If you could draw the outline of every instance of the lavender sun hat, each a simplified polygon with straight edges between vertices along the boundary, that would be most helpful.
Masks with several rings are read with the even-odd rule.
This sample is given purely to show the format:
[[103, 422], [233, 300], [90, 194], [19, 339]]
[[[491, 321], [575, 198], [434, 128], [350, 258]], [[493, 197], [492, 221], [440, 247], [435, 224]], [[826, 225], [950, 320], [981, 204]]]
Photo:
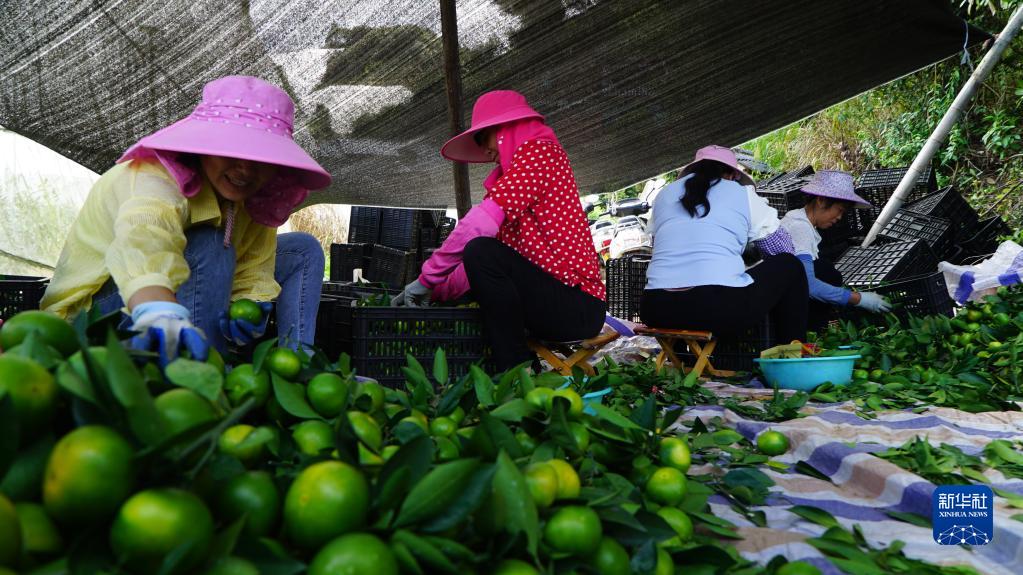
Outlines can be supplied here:
[[870, 203], [855, 193], [854, 180], [852, 175], [843, 171], [831, 170], [823, 170], [815, 173], [811, 181], [799, 190], [809, 195], [834, 199], [853, 203], [856, 208], [865, 209], [873, 207]]

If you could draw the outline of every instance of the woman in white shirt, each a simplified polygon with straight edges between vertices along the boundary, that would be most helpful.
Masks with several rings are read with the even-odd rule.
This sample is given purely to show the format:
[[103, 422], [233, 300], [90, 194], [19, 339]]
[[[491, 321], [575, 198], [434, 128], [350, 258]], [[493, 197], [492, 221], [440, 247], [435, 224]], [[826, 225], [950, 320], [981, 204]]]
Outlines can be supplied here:
[[891, 305], [881, 296], [872, 292], [856, 292], [842, 287], [842, 277], [832, 264], [819, 258], [818, 247], [822, 239], [817, 230], [829, 228], [839, 221], [848, 210], [856, 208], [871, 208], [870, 204], [855, 193], [852, 175], [839, 171], [823, 170], [816, 173], [811, 182], [800, 190], [808, 196], [805, 207], [789, 211], [782, 220], [781, 224], [788, 232], [792, 240], [795, 254], [803, 264], [809, 288], [808, 325], [811, 330], [823, 329], [834, 314], [834, 306], [855, 306], [874, 313], [888, 312]]
[[[777, 212], [755, 193], [752, 180], [740, 170], [733, 152], [722, 146], [708, 146], [698, 151], [694, 161], [682, 169], [683, 178], [663, 189], [654, 203], [651, 227], [654, 237], [654, 250], [647, 274], [647, 283], [641, 306], [641, 317], [646, 325], [657, 328], [707, 330], [719, 335], [738, 335], [770, 315], [777, 343], [806, 339], [808, 287], [802, 266], [792, 253], [791, 239], [779, 224]], [[742, 258], [743, 249], [752, 240], [765, 256], [764, 261], [747, 271]]]

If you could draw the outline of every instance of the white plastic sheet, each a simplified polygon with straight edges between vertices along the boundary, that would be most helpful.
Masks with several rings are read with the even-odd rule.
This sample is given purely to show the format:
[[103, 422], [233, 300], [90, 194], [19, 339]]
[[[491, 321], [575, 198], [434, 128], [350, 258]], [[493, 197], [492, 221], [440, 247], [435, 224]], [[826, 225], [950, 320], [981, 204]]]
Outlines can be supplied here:
[[954, 265], [947, 262], [941, 262], [938, 267], [943, 273], [951, 297], [961, 305], [969, 301], [977, 302], [982, 300], [984, 296], [992, 294], [1000, 287], [1021, 283], [1021, 273], [1023, 273], [1023, 247], [1011, 240], [1002, 243], [991, 257], [977, 264], [966, 266]]

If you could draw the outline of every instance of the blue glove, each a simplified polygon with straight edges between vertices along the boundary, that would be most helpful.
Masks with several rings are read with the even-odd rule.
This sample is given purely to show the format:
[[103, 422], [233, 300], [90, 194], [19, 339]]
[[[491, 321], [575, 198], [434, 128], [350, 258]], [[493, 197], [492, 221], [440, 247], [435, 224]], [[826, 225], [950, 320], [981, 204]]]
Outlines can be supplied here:
[[260, 337], [265, 333], [267, 326], [270, 312], [272, 311], [273, 304], [269, 302], [259, 302], [258, 304], [262, 310], [263, 314], [260, 323], [257, 325], [242, 319], [230, 319], [227, 311], [221, 312], [219, 322], [222, 335], [229, 341], [238, 346], [245, 346], [251, 343]]
[[205, 361], [209, 353], [209, 345], [202, 331], [191, 324], [189, 310], [177, 303], [158, 301], [141, 303], [132, 310], [132, 330], [139, 333], [129, 341], [130, 348], [148, 351], [157, 351], [161, 367], [165, 367], [178, 356], [181, 347], [189, 351], [195, 361]]

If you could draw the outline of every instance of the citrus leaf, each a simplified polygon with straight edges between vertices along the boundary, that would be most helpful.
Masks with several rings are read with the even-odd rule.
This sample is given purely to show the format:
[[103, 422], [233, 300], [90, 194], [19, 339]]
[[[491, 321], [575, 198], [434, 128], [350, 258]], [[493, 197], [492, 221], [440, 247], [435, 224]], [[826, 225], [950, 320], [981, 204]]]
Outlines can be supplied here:
[[231, 555], [246, 524], [247, 516], [244, 514], [215, 536], [208, 555], [212, 562]]
[[886, 511], [886, 514], [896, 519], [918, 526], [930, 529], [932, 526], [931, 522], [924, 517], [916, 514], [893, 511]]
[[[415, 524], [427, 519], [432, 519], [446, 508], [456, 499], [470, 479], [480, 463], [478, 459], [461, 459], [437, 466], [412, 488], [402, 505], [393, 526], [400, 527]], [[414, 554], [416, 549], [411, 548]]]
[[649, 540], [641, 545], [632, 557], [630, 561], [630, 565], [632, 573], [650, 573], [654, 572], [657, 562], [657, 549], [653, 540]]
[[656, 426], [656, 400], [654, 396], [650, 394], [644, 402], [631, 413], [630, 419], [641, 427], [650, 431], [654, 431]]
[[0, 480], [4, 479], [6, 473], [17, 457], [19, 440], [18, 418], [13, 404], [13, 400], [7, 393], [5, 388], [0, 387]]
[[535, 557], [537, 552], [540, 530], [537, 510], [524, 477], [507, 452], [502, 450], [499, 454], [497, 460], [497, 470], [494, 477], [493, 492], [495, 503], [504, 513], [506, 520], [505, 526], [510, 534], [524, 533], [527, 539], [527, 547], [530, 553]]
[[494, 404], [494, 387], [491, 379], [482, 369], [475, 365], [471, 365], [470, 371], [477, 397], [479, 403], [485, 407], [488, 407]]
[[506, 421], [518, 422], [535, 410], [530, 404], [523, 399], [514, 399], [498, 407], [491, 412], [491, 416]]
[[486, 464], [475, 470], [456, 497], [450, 503], [445, 510], [431, 520], [420, 525], [419, 530], [426, 533], [435, 533], [444, 531], [460, 524], [472, 513], [480, 507], [485, 497], [490, 493], [496, 468], [493, 464]]
[[405, 544], [399, 541], [390, 541], [390, 547], [396, 558], [400, 568], [400, 572], [405, 573], [407, 572], [413, 575], [424, 575], [424, 572], [411, 552]]
[[601, 404], [595, 403], [591, 403], [587, 407], [595, 412], [597, 417], [624, 429], [632, 429], [642, 431], [646, 431], [642, 427], [638, 425], [633, 421], [622, 415], [617, 411]]
[[518, 369], [518, 376], [523, 396], [536, 387], [529, 372], [524, 366]]
[[499, 451], [504, 450], [514, 458], [522, 457], [523, 455], [521, 446], [510, 429], [500, 420], [492, 416], [488, 413], [484, 412], [480, 414], [480, 423], [477, 429], [476, 433], [480, 433], [480, 429], [484, 430], [487, 436], [492, 442], [494, 449]]
[[430, 567], [430, 572], [458, 573], [457, 567], [435, 546], [428, 541], [404, 529], [399, 529], [392, 536], [392, 540], [406, 546], [418, 561]]
[[412, 354], [406, 353], [406, 359], [408, 367], [412, 370], [418, 375], [422, 376], [423, 379], [426, 379], [427, 375], [425, 370], [421, 363], [415, 358]]
[[70, 363], [63, 363], [58, 368], [56, 372], [56, 380], [58, 385], [73, 395], [94, 404], [98, 404], [92, 384], [84, 380], [75, 372]]
[[216, 403], [223, 387], [223, 378], [218, 369], [212, 365], [183, 358], [179, 358], [166, 366], [165, 373], [168, 379], [178, 386], [192, 390], [212, 403]]
[[446, 385], [448, 382], [449, 373], [447, 360], [443, 348], [437, 348], [434, 358], [433, 373], [435, 381], [440, 385]]
[[114, 332], [110, 330], [107, 339], [107, 358], [106, 375], [112, 392], [119, 404], [123, 406], [132, 431], [145, 445], [154, 445], [160, 442], [164, 435], [160, 415], [141, 375], [138, 371]]
[[283, 409], [292, 415], [305, 419], [320, 419], [320, 417], [311, 407], [306, 400], [304, 387], [299, 384], [290, 382], [280, 377], [275, 373], [271, 372], [271, 378], [275, 397]]
[[272, 338], [258, 344], [253, 351], [253, 360], [252, 362], [254, 373], [258, 375], [261, 372], [264, 361], [272, 348], [276, 346], [278, 338]]
[[787, 509], [796, 515], [813, 523], [826, 527], [838, 527], [840, 523], [829, 513], [821, 509], [802, 505], [797, 505]]
[[404, 499], [404, 494], [427, 473], [432, 462], [434, 450], [434, 442], [423, 434], [403, 446], [385, 463], [375, 484], [375, 503], [380, 510], [387, 510], [393, 508]]

